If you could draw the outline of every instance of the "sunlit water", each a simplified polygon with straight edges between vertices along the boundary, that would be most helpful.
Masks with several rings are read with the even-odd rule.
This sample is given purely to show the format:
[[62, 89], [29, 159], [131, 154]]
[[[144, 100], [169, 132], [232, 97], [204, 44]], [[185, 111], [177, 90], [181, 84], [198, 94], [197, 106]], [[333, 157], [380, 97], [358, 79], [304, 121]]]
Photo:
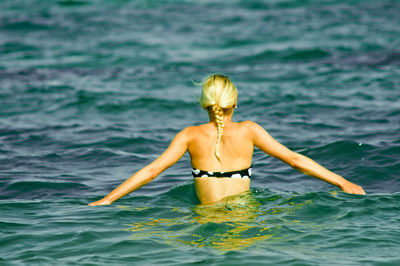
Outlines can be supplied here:
[[[400, 50], [400, 3], [396, 1], [168, 1], [73, 1], [7, 0], [0, 3], [0, 264], [13, 264], [172, 265], [187, 264], [222, 265], [399, 265], [400, 225], [400, 159]], [[230, 76], [239, 89], [239, 99], [234, 121], [254, 120], [267, 129], [272, 136], [290, 148], [307, 156], [363, 187], [368, 196], [345, 195], [335, 187], [297, 172], [281, 162], [256, 150], [253, 163], [252, 193], [229, 198], [213, 206], [199, 206], [194, 191], [189, 159], [187, 155], [153, 182], [110, 206], [88, 207], [88, 203], [101, 198], [137, 170], [156, 158], [180, 129], [207, 121], [207, 115], [197, 103], [200, 89], [192, 84], [213, 72], [221, 72]]]

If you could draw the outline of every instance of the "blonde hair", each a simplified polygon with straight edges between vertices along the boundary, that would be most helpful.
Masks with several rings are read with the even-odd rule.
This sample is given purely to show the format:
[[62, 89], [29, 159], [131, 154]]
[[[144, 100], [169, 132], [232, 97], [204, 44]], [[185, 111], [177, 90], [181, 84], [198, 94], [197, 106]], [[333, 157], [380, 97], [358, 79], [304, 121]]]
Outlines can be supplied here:
[[234, 107], [237, 99], [237, 90], [236, 88], [229, 78], [223, 75], [213, 74], [208, 77], [205, 80], [202, 84], [203, 86], [200, 102], [201, 106], [212, 114], [216, 123], [217, 129], [218, 134], [216, 144], [215, 155], [219, 161], [220, 159], [219, 144], [221, 140], [223, 134], [224, 122], [224, 111], [225, 111]]

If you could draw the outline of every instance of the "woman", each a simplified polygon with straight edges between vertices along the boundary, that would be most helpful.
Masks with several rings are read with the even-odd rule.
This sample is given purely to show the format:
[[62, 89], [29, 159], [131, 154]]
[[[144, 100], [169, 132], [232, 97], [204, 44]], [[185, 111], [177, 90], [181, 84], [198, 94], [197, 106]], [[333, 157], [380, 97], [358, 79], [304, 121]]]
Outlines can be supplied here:
[[313, 176], [336, 186], [348, 193], [359, 194], [366, 194], [361, 187], [326, 169], [309, 158], [292, 151], [276, 141], [259, 125], [251, 121], [237, 122], [231, 122], [233, 112], [237, 105], [237, 90], [228, 77], [214, 74], [208, 77], [203, 84], [203, 88], [200, 102], [203, 108], [208, 111], [210, 122], [197, 126], [188, 127], [177, 134], [166, 151], [153, 162], [136, 173], [104, 198], [88, 205], [107, 205], [148, 183], [169, 167], [174, 164], [188, 151], [190, 155], [195, 188], [198, 198], [202, 204], [214, 203], [226, 197], [235, 195], [249, 190], [250, 186], [251, 169], [254, 146], [266, 153], [285, 162], [294, 168], [308, 175]]

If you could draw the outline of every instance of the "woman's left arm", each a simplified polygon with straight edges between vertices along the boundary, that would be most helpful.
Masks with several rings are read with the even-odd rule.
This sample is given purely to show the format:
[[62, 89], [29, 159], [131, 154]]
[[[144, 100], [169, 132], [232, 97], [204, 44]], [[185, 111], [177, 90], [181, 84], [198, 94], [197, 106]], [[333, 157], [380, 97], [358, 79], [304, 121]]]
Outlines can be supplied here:
[[153, 180], [161, 173], [169, 167], [176, 163], [184, 154], [188, 147], [190, 134], [188, 133], [189, 129], [188, 127], [177, 134], [163, 154], [162, 154], [154, 161], [137, 172], [115, 189], [102, 199], [91, 203], [90, 202], [89, 206], [103, 205], [108, 205], [122, 197], [134, 191]]
[[252, 122], [248, 122], [252, 130], [253, 139], [255, 146], [256, 146], [263, 151], [268, 154], [283, 161], [292, 167], [306, 174], [320, 179], [338, 187], [345, 192], [355, 194], [365, 194], [365, 191], [361, 187], [330, 171], [309, 158], [298, 153], [292, 151], [271, 137], [262, 127], [257, 124]]

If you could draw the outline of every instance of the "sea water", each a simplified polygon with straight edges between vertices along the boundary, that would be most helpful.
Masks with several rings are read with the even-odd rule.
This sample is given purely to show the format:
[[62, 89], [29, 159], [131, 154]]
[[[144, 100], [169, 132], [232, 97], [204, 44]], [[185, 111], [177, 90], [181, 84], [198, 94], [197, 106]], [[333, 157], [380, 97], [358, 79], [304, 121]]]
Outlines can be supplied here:
[[[400, 65], [400, 1], [388, 0], [371, 1], [309, 0], [220, 1], [82, 0], [2, 0], [0, 8], [0, 265], [191, 265], [399, 265], [400, 224], [400, 87], [399, 83]], [[197, 103], [201, 89], [192, 84], [215, 72], [228, 74], [239, 89], [238, 109], [234, 113], [234, 121], [252, 120], [260, 124], [276, 139], [291, 149], [307, 156], [364, 188], [367, 196], [344, 194], [336, 187], [300, 173], [283, 163], [256, 150], [254, 155], [251, 193], [227, 199], [213, 206], [200, 206], [194, 191], [188, 154], [150, 184], [108, 206], [88, 207], [88, 203], [100, 199], [128, 177], [162, 153], [176, 133], [185, 127], [207, 122], [207, 115]]]

